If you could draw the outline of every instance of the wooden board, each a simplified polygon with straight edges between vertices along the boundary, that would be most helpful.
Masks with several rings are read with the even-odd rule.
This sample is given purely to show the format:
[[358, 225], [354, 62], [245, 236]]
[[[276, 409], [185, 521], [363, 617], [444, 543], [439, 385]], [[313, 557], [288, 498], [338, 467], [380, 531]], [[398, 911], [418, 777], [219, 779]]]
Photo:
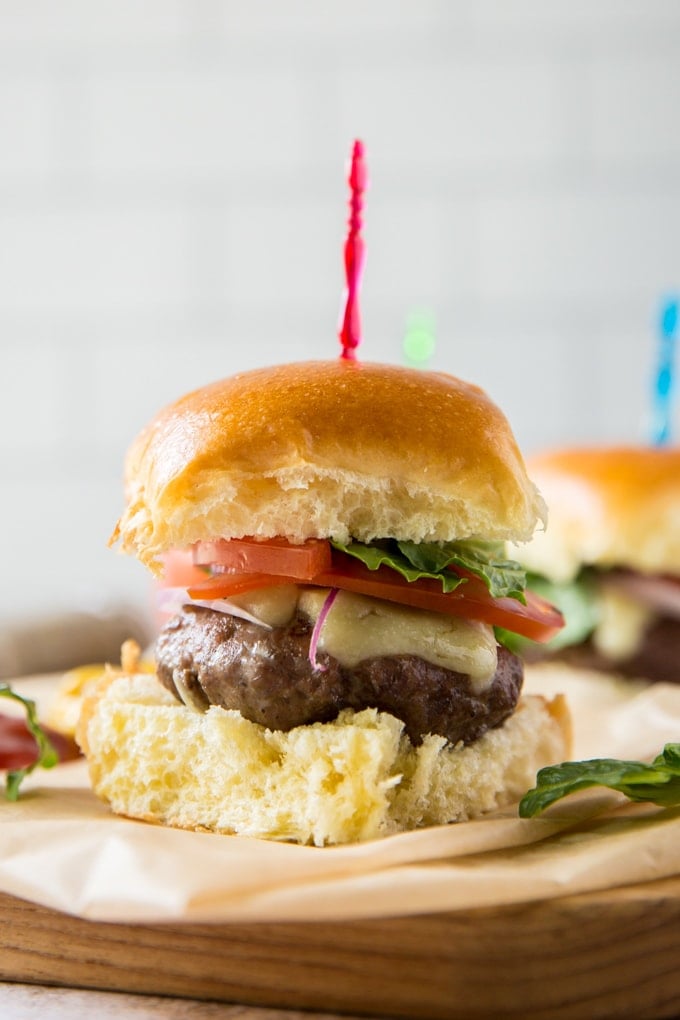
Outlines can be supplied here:
[[172, 995], [248, 1004], [385, 1016], [456, 1020], [593, 1020], [612, 1017], [646, 1020], [680, 1015], [680, 877], [639, 886], [520, 905], [417, 917], [335, 923], [121, 925], [85, 921], [5, 895], [0, 895], [0, 979], [90, 988]]

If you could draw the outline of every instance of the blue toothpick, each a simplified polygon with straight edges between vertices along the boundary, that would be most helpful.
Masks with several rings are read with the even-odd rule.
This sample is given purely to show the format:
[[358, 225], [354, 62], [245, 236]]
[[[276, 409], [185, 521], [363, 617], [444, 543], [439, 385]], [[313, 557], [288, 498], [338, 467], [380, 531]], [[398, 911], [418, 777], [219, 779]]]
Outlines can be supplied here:
[[659, 354], [653, 399], [652, 443], [656, 446], [667, 445], [671, 439], [672, 411], [674, 379], [675, 342], [678, 323], [678, 299], [667, 299], [662, 307], [659, 325]]

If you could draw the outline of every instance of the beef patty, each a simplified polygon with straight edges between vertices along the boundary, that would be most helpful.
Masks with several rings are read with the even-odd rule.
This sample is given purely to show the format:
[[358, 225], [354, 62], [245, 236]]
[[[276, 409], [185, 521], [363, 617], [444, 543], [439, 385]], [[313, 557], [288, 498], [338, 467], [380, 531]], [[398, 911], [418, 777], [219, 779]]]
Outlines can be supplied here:
[[667, 617], [657, 617], [650, 623], [639, 646], [633, 654], [623, 660], [614, 660], [599, 652], [591, 640], [578, 645], [568, 646], [556, 653], [555, 657], [578, 668], [617, 673], [630, 678], [645, 679], [652, 682], [680, 683], [680, 619]]
[[501, 646], [498, 651], [498, 667], [492, 682], [480, 693], [475, 692], [468, 676], [448, 670], [411, 655], [369, 658], [349, 670], [324, 652], [316, 656], [322, 669], [314, 669], [308, 659], [312, 624], [299, 612], [287, 626], [270, 629], [202, 607], [186, 607], [164, 627], [156, 643], [157, 670], [161, 683], [178, 697], [206, 710], [210, 704], [237, 710], [246, 718], [274, 730], [287, 731], [299, 725], [333, 720], [344, 707], [358, 711], [370, 707], [390, 713], [404, 722], [409, 739], [418, 744], [427, 733], [439, 734], [453, 743], [471, 743], [489, 729], [499, 726], [512, 712], [519, 698], [523, 677], [522, 661]]

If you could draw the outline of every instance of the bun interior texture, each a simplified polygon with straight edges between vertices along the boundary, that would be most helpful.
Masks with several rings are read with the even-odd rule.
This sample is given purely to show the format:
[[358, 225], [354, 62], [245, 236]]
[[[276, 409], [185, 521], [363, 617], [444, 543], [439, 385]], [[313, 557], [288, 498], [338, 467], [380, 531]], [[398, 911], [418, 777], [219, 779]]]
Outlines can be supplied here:
[[545, 512], [544, 502], [530, 479], [506, 418], [481, 389], [447, 374], [338, 359], [281, 365], [243, 373], [197, 390], [163, 410], [132, 444], [126, 463], [127, 506], [111, 539], [158, 572], [160, 555], [172, 548], [186, 548], [198, 540], [249, 536], [267, 538], [283, 536], [298, 543], [312, 537], [367, 541], [382, 537], [414, 541], [446, 541], [475, 537], [491, 540], [528, 541]]
[[489, 731], [471, 746], [450, 746], [443, 737], [429, 736], [417, 747], [403, 734], [403, 724], [393, 716], [370, 709], [356, 713], [345, 709], [335, 721], [302, 726], [287, 732], [272, 731], [246, 720], [237, 712], [214, 707], [201, 714], [179, 704], [150, 674], [114, 674], [102, 681], [97, 692], [85, 699], [76, 737], [87, 755], [93, 789], [118, 814], [178, 827], [322, 845], [362, 841], [409, 829], [469, 819], [517, 800], [534, 782], [537, 769], [569, 756], [570, 720], [561, 695], [550, 702], [539, 696], [524, 697], [513, 715], [501, 726]]

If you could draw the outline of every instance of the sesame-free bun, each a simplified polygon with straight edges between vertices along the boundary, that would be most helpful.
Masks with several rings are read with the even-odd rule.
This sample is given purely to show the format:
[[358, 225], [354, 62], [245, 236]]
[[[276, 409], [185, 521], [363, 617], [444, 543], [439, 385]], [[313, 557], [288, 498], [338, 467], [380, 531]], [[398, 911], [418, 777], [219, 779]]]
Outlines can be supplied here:
[[346, 709], [332, 722], [300, 726], [288, 732], [272, 731], [243, 718], [239, 713], [214, 706], [201, 714], [177, 702], [150, 674], [111, 673], [84, 702], [76, 736], [88, 760], [92, 789], [119, 814], [171, 826], [322, 845], [362, 841], [409, 829], [469, 819], [515, 801], [534, 784], [537, 769], [566, 759], [570, 751], [570, 721], [563, 698], [524, 697], [511, 717], [468, 747], [448, 745], [443, 737], [429, 735], [415, 748], [403, 733], [403, 724], [391, 715], [370, 708], [358, 713]]
[[543, 453], [530, 459], [527, 467], [549, 505], [549, 523], [546, 531], [536, 535], [530, 544], [513, 551], [526, 567], [559, 582], [569, 581], [586, 565], [605, 567], [622, 566], [643, 572], [680, 574], [680, 449], [633, 446], [562, 449]]
[[311, 537], [369, 541], [380, 536], [415, 541], [444, 541], [471, 537], [527, 541], [545, 512], [543, 501], [529, 478], [506, 417], [481, 389], [446, 374], [378, 364], [352, 362], [340, 359], [273, 366], [242, 373], [190, 393], [159, 413], [133, 443], [125, 464], [127, 506], [111, 538], [157, 571], [159, 557], [170, 548], [187, 548], [199, 539], [284, 536], [297, 543]]

